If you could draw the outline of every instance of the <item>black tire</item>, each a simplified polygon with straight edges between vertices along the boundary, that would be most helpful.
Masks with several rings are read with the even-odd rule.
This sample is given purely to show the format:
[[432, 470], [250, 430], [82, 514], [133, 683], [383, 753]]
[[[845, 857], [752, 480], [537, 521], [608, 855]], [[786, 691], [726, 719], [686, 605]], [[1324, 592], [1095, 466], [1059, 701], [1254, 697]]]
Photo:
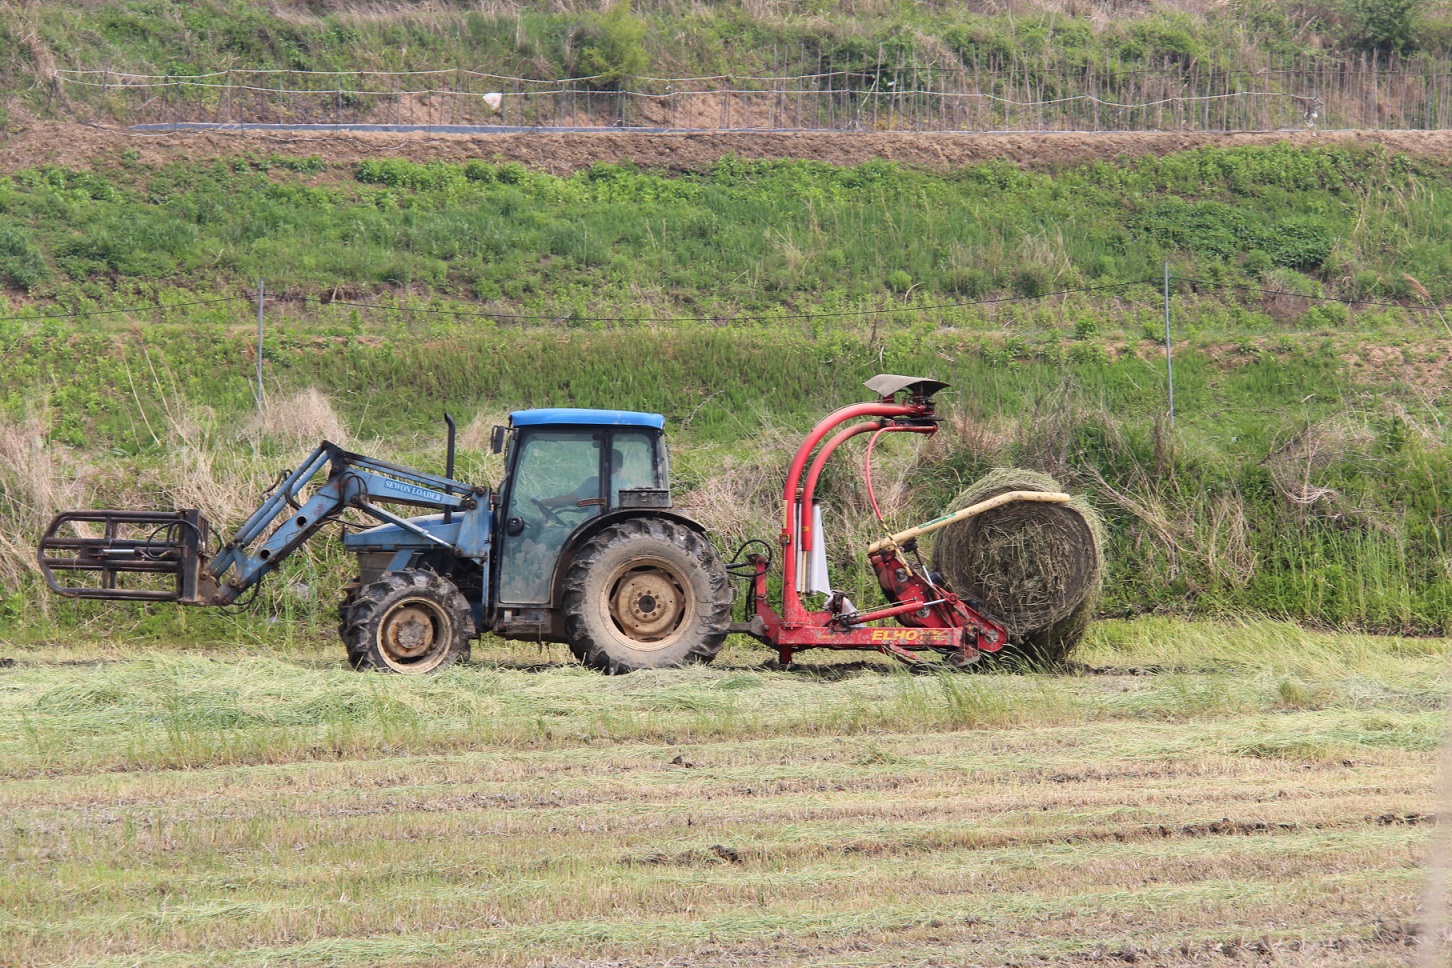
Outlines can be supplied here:
[[342, 637], [353, 666], [407, 674], [425, 674], [468, 658], [474, 627], [469, 604], [451, 581], [433, 572], [419, 568], [384, 574], [379, 580], [357, 589], [345, 612]]
[[698, 533], [674, 521], [640, 518], [609, 525], [582, 546], [567, 569], [563, 594], [564, 625], [572, 652], [585, 666], [610, 674], [712, 661], [723, 645], [730, 622], [732, 595], [725, 568], [712, 545]]
[[337, 615], [338, 619], [337, 632], [340, 639], [345, 645], [348, 660], [351, 666], [356, 669], [361, 667], [363, 663], [363, 657], [355, 652], [348, 645], [348, 636], [347, 631], [350, 620], [351, 611], [357, 600], [357, 596], [361, 583], [359, 578], [355, 577], [343, 588], [344, 596], [337, 608]]

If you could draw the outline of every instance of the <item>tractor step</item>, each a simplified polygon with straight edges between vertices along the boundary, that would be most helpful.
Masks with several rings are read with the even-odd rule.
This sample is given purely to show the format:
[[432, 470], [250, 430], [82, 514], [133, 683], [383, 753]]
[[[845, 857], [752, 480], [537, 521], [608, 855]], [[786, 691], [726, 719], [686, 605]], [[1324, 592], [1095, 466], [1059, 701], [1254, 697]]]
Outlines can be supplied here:
[[38, 547], [38, 563], [49, 587], [57, 594], [82, 599], [201, 603], [203, 554], [208, 538], [208, 522], [197, 509], [168, 512], [109, 510], [78, 510], [59, 513], [51, 522]]

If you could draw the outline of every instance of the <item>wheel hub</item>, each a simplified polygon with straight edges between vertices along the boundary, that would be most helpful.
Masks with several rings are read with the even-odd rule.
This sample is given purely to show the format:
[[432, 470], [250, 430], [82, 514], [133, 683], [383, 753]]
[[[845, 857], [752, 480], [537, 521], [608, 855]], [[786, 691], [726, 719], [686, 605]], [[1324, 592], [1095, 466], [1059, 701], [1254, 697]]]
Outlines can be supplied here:
[[415, 659], [428, 653], [437, 639], [438, 629], [434, 616], [430, 610], [418, 603], [408, 603], [396, 609], [387, 617], [382, 630], [382, 645], [389, 654], [400, 659]]
[[630, 572], [617, 584], [610, 603], [612, 616], [623, 632], [639, 641], [656, 641], [673, 633], [680, 623], [685, 607], [685, 597], [677, 582], [660, 568], [650, 567]]

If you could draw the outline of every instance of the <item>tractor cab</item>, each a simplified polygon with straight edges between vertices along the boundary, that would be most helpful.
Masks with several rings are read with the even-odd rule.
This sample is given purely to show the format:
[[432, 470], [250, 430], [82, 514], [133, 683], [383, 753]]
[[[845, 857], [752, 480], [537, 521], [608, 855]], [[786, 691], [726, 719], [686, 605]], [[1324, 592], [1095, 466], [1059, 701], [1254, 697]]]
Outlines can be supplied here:
[[506, 453], [506, 466], [497, 513], [495, 606], [527, 620], [534, 609], [547, 609], [555, 603], [557, 566], [564, 551], [607, 519], [624, 511], [670, 508], [668, 460], [663, 438], [664, 419], [661, 415], [626, 411], [583, 409], [539, 409], [512, 412], [508, 426], [494, 428], [493, 449]]

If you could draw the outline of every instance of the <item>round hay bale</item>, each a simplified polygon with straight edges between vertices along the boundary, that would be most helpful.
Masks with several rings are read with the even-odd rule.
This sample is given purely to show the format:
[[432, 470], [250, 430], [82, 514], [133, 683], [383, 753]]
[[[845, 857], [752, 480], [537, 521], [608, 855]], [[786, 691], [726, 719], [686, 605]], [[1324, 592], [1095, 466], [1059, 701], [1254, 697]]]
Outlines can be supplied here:
[[[1015, 501], [939, 531], [932, 553], [932, 566], [959, 596], [979, 602], [984, 612], [1008, 628], [1017, 653], [1044, 662], [1060, 662], [1083, 636], [1097, 603], [1104, 567], [1102, 522], [1091, 506], [1077, 498], [1067, 505]], [[1009, 467], [993, 471], [961, 493], [948, 510], [952, 512], [1013, 490], [1062, 491], [1050, 476]]]
[[1029, 667], [1049, 669], [1062, 665], [1076, 645], [1081, 641], [1091, 625], [1098, 603], [1097, 593], [1088, 597], [1067, 616], [1044, 629], [1037, 630], [1012, 640], [1007, 648], [997, 655], [1011, 660], [1016, 658], [1026, 663]]

